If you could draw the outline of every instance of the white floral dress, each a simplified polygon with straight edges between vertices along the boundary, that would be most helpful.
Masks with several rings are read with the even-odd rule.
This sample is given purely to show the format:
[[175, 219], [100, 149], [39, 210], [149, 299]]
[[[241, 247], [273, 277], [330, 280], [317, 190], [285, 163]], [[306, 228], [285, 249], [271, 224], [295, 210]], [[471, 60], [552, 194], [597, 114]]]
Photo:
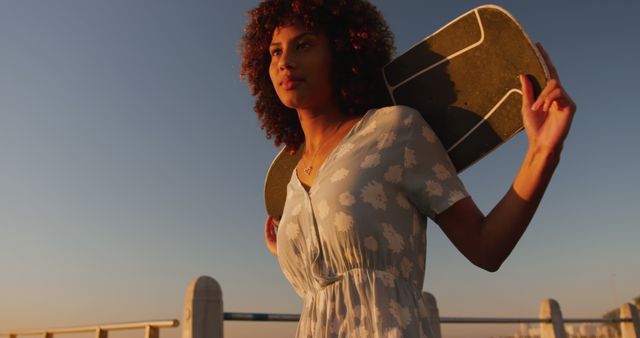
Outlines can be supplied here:
[[426, 216], [431, 218], [468, 195], [438, 138], [417, 111], [405, 106], [393, 106], [368, 111], [340, 142], [326, 159], [308, 193], [299, 181], [295, 169], [287, 188], [287, 197], [277, 236], [278, 261], [285, 276], [305, 302], [295, 337], [432, 337], [427, 310], [421, 295], [425, 269], [426, 239]]

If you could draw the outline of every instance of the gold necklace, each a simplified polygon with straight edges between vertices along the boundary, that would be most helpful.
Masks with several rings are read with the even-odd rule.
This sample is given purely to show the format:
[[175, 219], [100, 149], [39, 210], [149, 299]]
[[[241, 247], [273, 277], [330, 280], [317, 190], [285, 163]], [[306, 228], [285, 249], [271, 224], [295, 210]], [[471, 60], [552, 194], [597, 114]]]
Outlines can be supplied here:
[[[329, 143], [330, 142], [325, 142], [325, 143], [321, 145], [318, 149], [315, 150], [311, 160], [310, 164], [307, 162], [308, 165], [304, 168], [304, 172], [309, 176], [310, 176], [313, 169], [313, 164], [316, 156], [319, 151], [324, 148], [325, 145]], [[328, 141], [335, 137], [335, 132], [337, 132], [338, 131], [345, 120], [342, 120], [337, 126], [334, 132], [334, 135]]]

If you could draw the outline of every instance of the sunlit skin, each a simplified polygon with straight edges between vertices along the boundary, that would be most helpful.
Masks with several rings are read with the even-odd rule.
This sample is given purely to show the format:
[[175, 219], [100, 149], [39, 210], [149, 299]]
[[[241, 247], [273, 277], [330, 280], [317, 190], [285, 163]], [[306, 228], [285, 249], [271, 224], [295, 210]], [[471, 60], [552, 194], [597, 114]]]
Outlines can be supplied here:
[[[520, 168], [509, 190], [486, 217], [471, 198], [462, 199], [435, 217], [436, 222], [460, 252], [474, 264], [488, 271], [496, 271], [509, 255], [523, 234], [537, 208], [560, 158], [564, 141], [569, 131], [576, 107], [562, 86], [554, 66], [542, 46], [537, 44], [550, 70], [550, 79], [538, 98], [534, 98], [532, 83], [524, 76], [520, 76], [523, 98], [521, 111], [528, 142], [528, 148]], [[315, 158], [314, 167], [319, 167], [330, 152], [359, 118], [348, 119], [340, 112], [334, 96], [330, 80], [331, 57], [328, 41], [324, 35], [306, 31], [301, 25], [289, 25], [275, 30], [270, 51], [272, 57], [270, 76], [279, 98], [286, 106], [296, 109], [305, 137], [305, 151], [302, 160], [308, 159], [318, 147], [323, 147]], [[275, 228], [279, 220], [269, 217], [265, 225], [265, 240], [270, 253], [277, 255]], [[311, 186], [315, 177], [314, 173], [309, 177], [298, 176], [305, 185]], [[344, 121], [339, 131], [333, 132], [340, 121]], [[302, 166], [299, 162], [298, 167], [300, 174]]]

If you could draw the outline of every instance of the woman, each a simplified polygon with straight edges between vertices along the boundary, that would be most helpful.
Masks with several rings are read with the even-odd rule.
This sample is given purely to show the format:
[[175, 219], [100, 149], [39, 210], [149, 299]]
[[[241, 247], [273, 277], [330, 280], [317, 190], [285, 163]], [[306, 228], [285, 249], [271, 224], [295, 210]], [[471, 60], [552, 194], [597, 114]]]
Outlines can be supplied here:
[[[284, 142], [289, 150], [303, 152], [287, 187], [287, 199], [280, 225], [268, 219], [265, 231], [267, 246], [277, 256], [284, 274], [305, 302], [296, 337], [431, 337], [426, 308], [421, 297], [426, 249], [425, 224], [427, 217], [434, 220], [458, 249], [474, 264], [489, 271], [496, 271], [512, 250], [528, 225], [556, 166], [576, 108], [560, 84], [550, 59], [544, 55], [553, 77], [534, 102], [531, 82], [520, 75], [523, 94], [522, 113], [529, 145], [524, 161], [509, 191], [486, 217], [468, 195], [439, 140], [417, 111], [404, 106], [380, 107], [380, 68], [389, 61], [393, 50], [392, 34], [376, 8], [365, 1], [316, 0], [300, 1], [267, 0], [248, 13], [250, 18], [242, 42], [242, 76], [246, 78], [257, 99], [255, 109], [269, 138], [275, 137], [276, 146]], [[277, 239], [273, 229], [278, 226]]]

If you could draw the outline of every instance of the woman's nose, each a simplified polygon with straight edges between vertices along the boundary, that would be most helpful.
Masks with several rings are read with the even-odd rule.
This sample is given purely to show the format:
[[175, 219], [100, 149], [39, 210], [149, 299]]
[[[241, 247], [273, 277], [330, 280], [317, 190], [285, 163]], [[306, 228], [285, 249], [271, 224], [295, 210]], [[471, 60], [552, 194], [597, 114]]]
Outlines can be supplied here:
[[282, 53], [279, 62], [279, 68], [282, 70], [294, 68], [296, 63], [295, 64], [294, 55], [290, 52], [286, 51], [282, 51]]

